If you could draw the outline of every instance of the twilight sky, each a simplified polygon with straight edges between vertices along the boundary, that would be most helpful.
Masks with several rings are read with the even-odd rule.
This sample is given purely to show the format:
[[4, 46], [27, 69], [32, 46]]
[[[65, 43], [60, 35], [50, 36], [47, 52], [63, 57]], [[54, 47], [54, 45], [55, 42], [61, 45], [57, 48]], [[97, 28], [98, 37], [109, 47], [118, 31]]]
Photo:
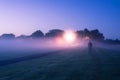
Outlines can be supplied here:
[[45, 34], [48, 30], [53, 29], [61, 29], [68, 30], [66, 29], [80, 30], [85, 28], [92, 29], [99, 29], [100, 31], [100, 32], [104, 33], [105, 37], [114, 39], [119, 38], [120, 40], [120, 0], [0, 0], [0, 35], [4, 33], [13, 33], [18, 36], [18, 35], [23, 34], [29, 35], [30, 34], [36, 30], [42, 30]]

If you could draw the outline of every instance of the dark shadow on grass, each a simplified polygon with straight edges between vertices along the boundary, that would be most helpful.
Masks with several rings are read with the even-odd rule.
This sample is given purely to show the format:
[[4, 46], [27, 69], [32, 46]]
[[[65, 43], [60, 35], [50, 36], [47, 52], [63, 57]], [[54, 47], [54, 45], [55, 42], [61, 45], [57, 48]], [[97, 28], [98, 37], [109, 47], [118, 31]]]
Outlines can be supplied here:
[[31, 55], [18, 58], [16, 58], [5, 60], [0, 61], [0, 66], [3, 66], [16, 63], [29, 60], [36, 59], [46, 56], [57, 53], [61, 52], [61, 50], [57, 50], [59, 51], [48, 52], [44, 53], [42, 53], [38, 54], [40, 53]]

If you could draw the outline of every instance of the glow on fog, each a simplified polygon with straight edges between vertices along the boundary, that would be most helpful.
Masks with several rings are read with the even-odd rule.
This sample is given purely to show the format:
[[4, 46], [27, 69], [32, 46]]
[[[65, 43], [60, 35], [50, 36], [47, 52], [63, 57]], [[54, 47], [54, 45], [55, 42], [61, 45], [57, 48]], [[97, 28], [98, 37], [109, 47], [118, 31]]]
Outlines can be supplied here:
[[75, 32], [68, 30], [70, 31], [65, 31], [62, 37], [58, 37], [56, 38], [56, 42], [58, 46], [65, 46], [68, 45], [66, 46], [70, 45], [74, 45], [77, 41], [77, 36]]

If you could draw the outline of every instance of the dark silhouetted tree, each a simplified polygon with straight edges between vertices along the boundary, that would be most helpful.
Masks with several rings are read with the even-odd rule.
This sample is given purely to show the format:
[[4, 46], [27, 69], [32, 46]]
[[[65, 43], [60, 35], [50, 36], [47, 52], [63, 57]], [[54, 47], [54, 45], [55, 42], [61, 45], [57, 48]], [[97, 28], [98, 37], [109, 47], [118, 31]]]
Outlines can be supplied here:
[[25, 35], [21, 35], [16, 38], [18, 39], [29, 39], [30, 37]]
[[100, 33], [98, 29], [94, 29], [96, 30], [92, 30], [90, 33], [90, 35], [91, 39], [98, 40], [104, 40], [104, 37], [102, 33]]
[[93, 30], [89, 31], [86, 27], [83, 31], [81, 30], [77, 31], [76, 33], [77, 33], [79, 37], [84, 38], [84, 37], [88, 37], [93, 40], [100, 40], [98, 41], [104, 40], [104, 37], [102, 33], [100, 33], [98, 29]]
[[114, 39], [107, 39], [103, 41], [106, 43], [111, 44], [115, 44], [118, 45], [116, 44], [120, 45], [120, 40], [118, 39], [112, 40]]
[[90, 32], [86, 27], [84, 30], [84, 37], [89, 36], [90, 36]]
[[76, 31], [76, 32], [78, 36], [79, 37], [83, 38], [84, 36], [84, 31], [80, 30], [78, 31]]
[[12, 34], [5, 34], [1, 35], [0, 39], [1, 38], [2, 39], [15, 39], [15, 35], [11, 33]]
[[44, 33], [42, 31], [38, 30], [36, 31], [29, 36], [34, 39], [35, 39], [39, 38], [44, 37]]
[[59, 37], [63, 35], [64, 31], [59, 29], [54, 29], [52, 30], [51, 30], [47, 33], [44, 35], [47, 37]]
[[89, 37], [90, 36], [90, 32], [86, 27], [84, 30], [80, 30], [75, 33], [77, 33], [79, 37], [83, 38], [87, 36]]

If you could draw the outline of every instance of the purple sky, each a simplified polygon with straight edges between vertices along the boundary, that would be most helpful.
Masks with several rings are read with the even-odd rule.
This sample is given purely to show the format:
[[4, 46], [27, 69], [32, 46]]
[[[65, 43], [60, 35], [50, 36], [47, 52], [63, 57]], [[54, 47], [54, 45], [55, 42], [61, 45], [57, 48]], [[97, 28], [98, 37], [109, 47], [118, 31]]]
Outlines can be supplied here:
[[54, 28], [68, 30], [66, 29], [80, 30], [85, 28], [92, 29], [98, 29], [104, 34], [106, 38], [112, 38], [114, 39], [119, 38], [120, 40], [120, 1], [118, 0], [0, 0], [0, 34], [7, 33], [13, 33], [17, 35], [24, 34], [28, 35], [35, 31], [39, 29], [43, 31], [45, 33], [49, 30]]

